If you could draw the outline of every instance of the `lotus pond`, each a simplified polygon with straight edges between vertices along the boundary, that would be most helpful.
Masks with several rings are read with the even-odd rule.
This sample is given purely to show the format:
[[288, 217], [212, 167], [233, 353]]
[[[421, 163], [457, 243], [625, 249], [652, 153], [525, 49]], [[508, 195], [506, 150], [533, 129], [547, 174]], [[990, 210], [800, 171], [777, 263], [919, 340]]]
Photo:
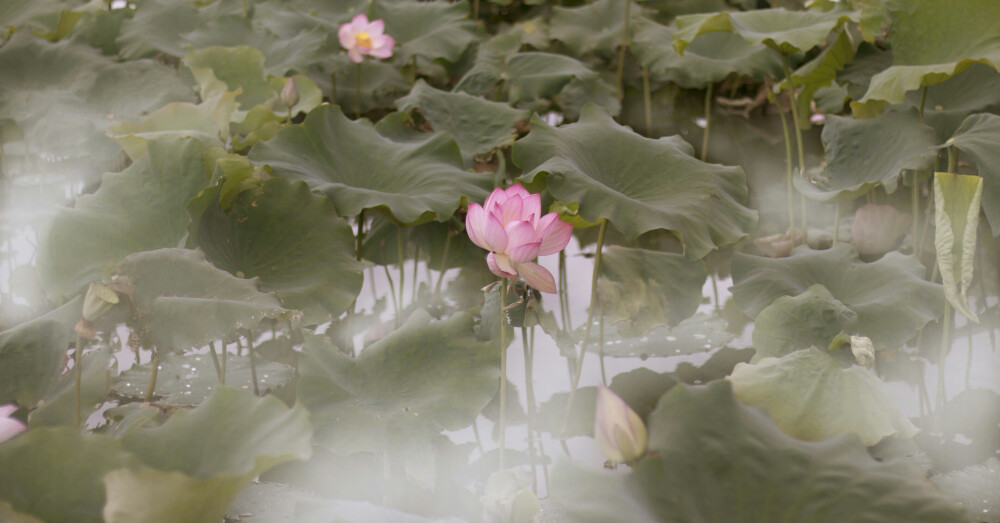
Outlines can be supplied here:
[[7, 522], [745, 522], [1000, 522], [1000, 93], [1000, 4], [990, 0], [458, 0], [33, 0], [0, 0], [0, 521]]

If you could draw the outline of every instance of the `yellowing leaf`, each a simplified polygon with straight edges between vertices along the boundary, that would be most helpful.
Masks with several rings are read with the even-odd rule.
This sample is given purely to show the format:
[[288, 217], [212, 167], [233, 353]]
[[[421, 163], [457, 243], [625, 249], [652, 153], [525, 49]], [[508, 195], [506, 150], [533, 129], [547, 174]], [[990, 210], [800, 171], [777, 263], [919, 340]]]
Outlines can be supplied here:
[[934, 185], [936, 230], [935, 241], [938, 263], [947, 300], [957, 310], [974, 322], [978, 323], [978, 317], [968, 306], [967, 291], [972, 282], [977, 231], [982, 190], [982, 178], [972, 175], [962, 175], [947, 173], [935, 173]]

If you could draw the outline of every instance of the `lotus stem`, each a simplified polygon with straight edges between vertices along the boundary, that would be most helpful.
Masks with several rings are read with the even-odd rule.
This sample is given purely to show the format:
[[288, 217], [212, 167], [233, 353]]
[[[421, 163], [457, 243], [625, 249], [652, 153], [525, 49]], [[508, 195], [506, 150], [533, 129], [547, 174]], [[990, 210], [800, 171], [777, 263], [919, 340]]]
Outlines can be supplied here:
[[721, 310], [718, 288], [717, 276], [715, 271], [711, 270], [707, 262], [703, 258], [703, 263], [705, 266], [707, 272], [711, 278], [712, 284], [714, 307], [715, 312], [720, 312]]
[[506, 312], [505, 310], [508, 286], [507, 279], [502, 277], [500, 290], [499, 325], [500, 331], [499, 335], [500, 347], [500, 385], [499, 389], [500, 401], [500, 410], [498, 426], [499, 451], [498, 449], [499, 470], [503, 470], [505, 466], [506, 413], [507, 407], [506, 402], [507, 364], [506, 347], [507, 343], [506, 336]]
[[954, 146], [950, 146], [947, 150], [948, 150], [948, 157], [947, 172], [952, 174], [956, 173], [958, 158], [958, 154]]
[[146, 403], [151, 402], [155, 389], [158, 375], [159, 365], [158, 351], [156, 347], [153, 347], [152, 352], [150, 380], [148, 386], [144, 399]]
[[[793, 124], [796, 135], [796, 141], [798, 157], [798, 164], [800, 173], [805, 174], [806, 170], [806, 166], [804, 156], [804, 147], [801, 128], [799, 119], [795, 89], [792, 80], [792, 75], [788, 61], [788, 56], [782, 52], [782, 63], [788, 85]], [[807, 226], [807, 210], [804, 195], [801, 197], [802, 215], [802, 225], [803, 233], [805, 233]]]
[[399, 269], [399, 304], [401, 312], [405, 307], [404, 295], [405, 287], [405, 266], [404, 247], [403, 228], [401, 225], [397, 230], [397, 253]]
[[794, 207], [793, 177], [791, 144], [786, 117], [779, 103], [778, 106], [778, 111], [782, 127], [786, 154], [786, 173], [787, 195], [787, 200], [789, 224], [789, 233], [794, 241], [795, 236], [794, 231], [795, 224]]
[[601, 309], [599, 316], [598, 341], [599, 339], [599, 360], [602, 384], [607, 385], [607, 378], [605, 365], [604, 342], [604, 319], [603, 308], [598, 300], [598, 305]]
[[208, 344], [209, 352], [212, 358], [213, 364], [220, 384], [224, 384], [220, 362], [214, 346], [214, 341]]
[[228, 347], [224, 341], [220, 343], [222, 351], [221, 352], [221, 377], [220, 382], [222, 385], [226, 385], [226, 376], [228, 356]]
[[420, 252], [420, 245], [416, 243], [414, 258], [412, 262], [412, 269], [413, 277], [411, 281], [411, 301], [415, 301], [417, 296], [418, 284], [418, 269], [419, 263], [418, 263]]
[[701, 161], [705, 162], [707, 158], [709, 139], [711, 119], [713, 89], [714, 85], [710, 82], [707, 87], [704, 104], [705, 118], [705, 125], [702, 142]]
[[[841, 208], [841, 202], [838, 200], [834, 200], [834, 210], [835, 210], [833, 226], [833, 242], [834, 244], [838, 243], [839, 239], [839, 228]], [[916, 227], [916, 223], [914, 223], [914, 227]]]
[[645, 120], [647, 136], [652, 137], [652, 123], [651, 100], [651, 92], [649, 74], [647, 66], [642, 68], [643, 84], [643, 93], [645, 116]]
[[938, 410], [946, 402], [945, 381], [945, 370], [946, 358], [950, 348], [950, 339], [951, 309], [949, 301], [945, 300], [945, 306], [943, 318], [943, 324], [942, 339], [939, 354], [938, 368], [937, 397], [936, 405]]
[[584, 334], [576, 364], [571, 381], [571, 388], [562, 425], [562, 438], [564, 438], [572, 409], [573, 401], [577, 392], [587, 345], [593, 325], [593, 317], [597, 304], [597, 287], [603, 246], [605, 239], [608, 223], [607, 218], [601, 218], [600, 227], [597, 241], [591, 285], [591, 298]]
[[919, 178], [918, 173], [915, 169], [913, 173], [911, 192], [911, 204], [912, 222], [911, 241], [913, 245], [915, 255], [920, 256], [916, 248], [919, 244], [918, 240], [919, 228]]
[[919, 117], [922, 123], [924, 120], [924, 112], [927, 95], [928, 89], [926, 85], [921, 88], [921, 96], [919, 104]]
[[76, 423], [77, 427], [81, 426], [82, 420], [81, 410], [82, 404], [81, 398], [82, 382], [82, 363], [83, 341], [83, 336], [77, 335], [75, 348], [74, 361], [75, 389], [75, 401]]
[[259, 390], [256, 367], [255, 352], [253, 342], [253, 332], [252, 330], [247, 333], [247, 346], [251, 367], [251, 373], [253, 389], [255, 396], [260, 396]]
[[624, 97], [623, 77], [624, 71], [624, 65], [627, 49], [629, 45], [629, 36], [630, 14], [632, 0], [626, 0], [625, 5], [625, 17], [623, 27], [623, 33], [622, 40], [617, 67], [617, 76], [618, 98], [621, 101]]
[[528, 446], [533, 490], [537, 495], [537, 467], [535, 449], [535, 438], [534, 427], [535, 411], [533, 385], [533, 347], [528, 335], [528, 328], [522, 324], [521, 335], [522, 333], [522, 343], [525, 362], [525, 385], [527, 405], [528, 423]]
[[479, 16], [479, 0], [473, 0], [473, 5], [472, 18], [474, 21], [478, 20]]
[[563, 328], [568, 332], [571, 328], [571, 317], [568, 298], [566, 257], [565, 250], [560, 250], [558, 254], [559, 291], [561, 320]]
[[355, 110], [356, 118], [360, 120], [362, 112], [361, 101], [361, 78], [362, 70], [361, 63], [356, 64], [355, 85], [356, 89], [355, 94]]

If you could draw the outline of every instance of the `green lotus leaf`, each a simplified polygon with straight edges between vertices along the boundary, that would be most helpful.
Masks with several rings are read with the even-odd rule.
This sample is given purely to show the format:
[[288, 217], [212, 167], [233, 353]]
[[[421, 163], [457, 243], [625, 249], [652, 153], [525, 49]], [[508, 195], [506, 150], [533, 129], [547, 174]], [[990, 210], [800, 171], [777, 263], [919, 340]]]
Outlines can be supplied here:
[[[633, 337], [628, 337], [617, 331], [608, 328], [605, 332], [603, 350], [599, 344], [599, 320], [595, 320], [591, 332], [591, 340], [586, 350], [612, 357], [636, 357], [644, 359], [652, 356], [665, 357], [701, 353], [721, 348], [733, 339], [732, 334], [726, 331], [727, 324], [725, 320], [700, 312], [672, 327], [662, 325], [651, 329]], [[575, 332], [577, 339], [582, 339], [583, 331], [582, 327]]]
[[525, 34], [520, 30], [504, 31], [484, 41], [478, 46], [475, 59], [470, 68], [457, 83], [454, 89], [455, 92], [465, 92], [480, 96], [484, 95], [494, 88], [500, 80], [507, 60], [512, 56], [518, 53], [522, 46]]
[[0, 445], [0, 467], [4, 472], [0, 477], [0, 501], [6, 501], [13, 509], [51, 523], [98, 523], [102, 521], [101, 512], [105, 502], [105, 488], [101, 481], [102, 476], [109, 471], [134, 463], [136, 458], [123, 449], [120, 442], [106, 436], [94, 435], [82, 436], [76, 427], [32, 429]]
[[506, 61], [504, 69], [499, 74], [499, 78], [508, 78], [509, 100], [513, 102], [530, 102], [554, 96], [559, 93], [573, 80], [586, 81], [599, 81], [599, 75], [581, 62], [570, 57], [556, 54], [537, 52], [525, 52], [512, 55]]
[[947, 173], [935, 173], [934, 183], [935, 213], [935, 247], [937, 262], [940, 269], [946, 300], [959, 312], [975, 323], [979, 322], [978, 316], [969, 306], [967, 292], [973, 280], [981, 195], [983, 187], [983, 178], [973, 175], [963, 175]]
[[975, 163], [983, 184], [981, 204], [994, 236], [1000, 235], [1000, 151], [997, 151], [996, 144], [1000, 137], [1000, 116], [984, 113], [971, 115], [965, 119], [948, 143], [965, 154]]
[[404, 62], [416, 56], [429, 60], [443, 59], [449, 62], [456, 62], [476, 38], [475, 25], [469, 18], [469, 5], [465, 3], [454, 3], [443, 1], [415, 2], [387, 0], [374, 3], [374, 19], [379, 18], [385, 20], [386, 34], [394, 36], [398, 48], [393, 52]]
[[680, 54], [698, 36], [705, 33], [720, 31], [736, 33], [753, 45], [763, 44], [787, 55], [798, 52], [805, 52], [823, 43], [834, 28], [846, 22], [855, 21], [858, 13], [836, 10], [828, 12], [814, 11], [791, 11], [781, 8], [752, 10], [741, 12], [737, 11], [681, 16], [674, 20], [678, 29], [674, 36], [675, 45]]
[[892, 62], [892, 54], [890, 50], [886, 50], [868, 42], [861, 42], [857, 48], [854, 59], [837, 72], [837, 82], [846, 85], [851, 98], [855, 100], [862, 98], [870, 84], [872, 77], [891, 66]]
[[632, 42], [632, 51], [639, 62], [655, 76], [660, 76], [683, 87], [695, 89], [721, 81], [733, 73], [762, 80], [766, 76], [774, 78], [783, 76], [780, 55], [764, 45], [751, 45], [738, 35], [725, 32], [705, 33], [693, 39], [681, 56], [672, 45], [674, 28], [658, 24], [645, 18], [641, 18]]
[[0, 20], [2, 20], [4, 28], [13, 28], [18, 26], [35, 18], [54, 12], [58, 12], [62, 6], [62, 2], [55, 0], [41, 0], [34, 2], [22, 2], [14, 0], [5, 0], [0, 2]]
[[[837, 77], [837, 72], [854, 59], [856, 49], [848, 32], [842, 29], [833, 43], [824, 48], [820, 54], [794, 71], [791, 76], [791, 83], [793, 87], [801, 87], [796, 96], [800, 121], [800, 128], [807, 130], [810, 126], [809, 117], [812, 113], [811, 106], [816, 92], [821, 88], [830, 86]], [[783, 89], [788, 89], [788, 80], [780, 84]], [[843, 107], [843, 99], [838, 110]]]
[[[212, 186], [204, 191], [188, 205], [192, 216], [188, 239], [189, 247], [200, 247], [205, 253], [206, 258], [218, 267], [238, 276], [248, 278], [260, 277], [262, 291], [275, 292], [286, 308], [303, 310], [306, 323], [321, 323], [346, 311], [357, 296], [362, 284], [362, 265], [356, 262], [353, 255], [354, 241], [353, 231], [344, 219], [340, 218], [329, 199], [312, 193], [305, 182], [292, 182], [279, 178], [270, 178], [257, 188], [240, 192], [226, 209], [220, 205], [220, 186]], [[298, 231], [293, 235], [287, 234], [291, 230]]]
[[396, 101], [396, 105], [402, 112], [418, 109], [435, 130], [448, 132], [455, 138], [465, 155], [486, 154], [497, 148], [512, 145], [516, 137], [513, 127], [519, 121], [526, 119], [527, 114], [506, 104], [491, 101], [459, 92], [451, 93], [435, 89], [429, 86], [421, 78], [414, 86], [409, 95]]
[[[935, 129], [938, 143], [943, 143], [953, 136], [966, 118], [975, 113], [997, 113], [1000, 108], [1000, 72], [984, 64], [976, 63], [945, 81], [928, 87], [926, 93], [924, 118], [926, 123]], [[913, 91], [908, 93], [905, 106], [919, 107], [922, 91]]]
[[288, 317], [292, 312], [283, 307], [275, 295], [258, 291], [259, 279], [243, 279], [217, 268], [207, 261], [201, 252], [177, 248], [167, 248], [133, 254], [125, 258], [117, 267], [116, 275], [131, 285], [132, 300], [137, 311], [137, 319], [141, 327], [149, 330], [150, 340], [154, 345], [163, 349], [185, 350], [194, 347], [201, 347], [212, 341], [226, 337], [241, 329], [254, 329], [263, 318]]
[[887, 39], [893, 49], [893, 65], [873, 77], [868, 90], [860, 102], [883, 101], [893, 104], [903, 102], [906, 92], [941, 82], [979, 61], [996, 69], [1000, 63], [1000, 4], [986, 0], [967, 0], [960, 9], [932, 0], [887, 0], [883, 5], [891, 26]]
[[265, 56], [258, 49], [245, 45], [233, 47], [214, 46], [193, 51], [184, 57], [183, 64], [190, 69], [199, 84], [204, 85], [212, 79], [217, 79], [225, 83], [228, 91], [235, 92], [241, 90], [236, 99], [244, 110], [265, 102], [273, 95], [272, 88], [266, 77], [264, 69]]
[[514, 162], [525, 171], [522, 180], [531, 184], [540, 174], [544, 177], [548, 191], [559, 201], [579, 203], [580, 217], [593, 222], [605, 218], [629, 239], [652, 230], [667, 229], [679, 237], [689, 260], [699, 259], [720, 246], [732, 243], [749, 233], [756, 224], [757, 213], [743, 206], [747, 198], [746, 178], [741, 168], [702, 163], [693, 157], [693, 149], [680, 136], [647, 139], [616, 123], [606, 111], [593, 105], [584, 108], [580, 122], [557, 128], [549, 126], [537, 116], [533, 118], [531, 134], [515, 143], [513, 152]]
[[75, 207], [59, 210], [40, 242], [38, 265], [40, 275], [50, 297], [73, 296], [93, 281], [100, 281], [106, 267], [132, 253], [178, 245], [186, 233], [188, 219], [184, 207], [207, 183], [203, 143], [193, 140], [168, 142], [150, 142], [148, 154], [121, 173], [107, 173], [97, 193], [80, 197]]
[[795, 248], [790, 257], [775, 259], [739, 254], [734, 255], [732, 266], [733, 281], [737, 284], [731, 289], [734, 301], [745, 314], [754, 318], [781, 296], [799, 296], [815, 284], [823, 285], [832, 297], [857, 314], [856, 328], [859, 333], [872, 339], [878, 347], [898, 348], [928, 322], [940, 317], [943, 307], [943, 291], [939, 285], [924, 280], [925, 268], [915, 258], [892, 252], [872, 263], [861, 263], [855, 250], [849, 244], [839, 243], [827, 250], [820, 251], [802, 247]]
[[278, 464], [290, 461], [307, 459], [311, 454], [312, 427], [308, 412], [300, 404], [290, 409], [274, 397], [257, 398], [251, 393], [221, 386], [203, 403], [194, 409], [177, 411], [160, 427], [136, 429], [121, 439], [124, 448], [138, 456], [144, 465], [114, 470], [103, 477], [109, 500], [102, 513], [107, 522], [149, 521], [154, 522], [213, 520], [222, 519], [230, 503], [240, 490], [255, 477]]
[[824, 348], [829, 347], [839, 333], [857, 334], [858, 313], [836, 299], [823, 285], [814, 284], [801, 294], [794, 296], [782, 296], [766, 307], [756, 317], [753, 334], [753, 345], [756, 351], [755, 360], [764, 357], [781, 357], [798, 350], [812, 346]]
[[796, 178], [796, 187], [811, 199], [826, 201], [836, 199], [851, 199], [881, 184], [887, 193], [893, 193], [897, 188], [902, 170], [921, 170], [931, 168], [936, 160], [936, 136], [933, 129], [921, 122], [916, 110], [888, 112], [876, 118], [868, 119], [857, 119], [830, 115], [826, 119], [821, 138], [825, 149], [826, 161], [821, 172], [806, 179]]
[[446, 135], [438, 134], [419, 144], [401, 144], [379, 135], [368, 120], [352, 122], [335, 106], [322, 106], [310, 112], [303, 124], [291, 126], [281, 131], [270, 141], [257, 144], [248, 156], [252, 161], [268, 164], [276, 175], [295, 180], [305, 180], [313, 189], [322, 191], [330, 198], [341, 216], [355, 216], [364, 209], [377, 209], [405, 224], [415, 224], [432, 220], [446, 221], [466, 198], [471, 201], [482, 201], [486, 196], [492, 177], [488, 174], [477, 174], [464, 171], [458, 145]]
[[[612, 56], [615, 50], [622, 45], [623, 30], [626, 6], [619, 0], [599, 0], [579, 7], [568, 8], [557, 6], [552, 9], [550, 37], [562, 42], [574, 56], [581, 57], [591, 53], [606, 57]], [[631, 8], [632, 25], [641, 12], [643, 7], [634, 2]]]
[[63, 359], [70, 341], [69, 331], [56, 321], [40, 318], [0, 333], [0, 404], [13, 403], [30, 407], [35, 405], [44, 397], [47, 390], [60, 374], [63, 367]]
[[[191, 353], [185, 354], [168, 353], [160, 356], [158, 374], [154, 396], [159, 397], [161, 401], [171, 405], [192, 406], [200, 404], [221, 386], [210, 354]], [[145, 397], [150, 379], [151, 365], [136, 365], [114, 379], [111, 388], [116, 394], [141, 400]], [[258, 389], [263, 394], [277, 389], [292, 381], [295, 369], [284, 364], [257, 360], [255, 369]], [[226, 359], [226, 386], [244, 390], [254, 390], [250, 357], [227, 354]]]
[[318, 30], [303, 30], [290, 37], [281, 37], [264, 28], [254, 27], [251, 20], [241, 15], [228, 15], [204, 21], [195, 31], [181, 35], [182, 39], [192, 44], [198, 49], [215, 46], [223, 46], [227, 47], [247, 45], [258, 50], [266, 57], [264, 70], [268, 75], [283, 76], [291, 70], [303, 72], [311, 65], [323, 58], [326, 53], [331, 52], [326, 48], [327, 34]]
[[678, 385], [663, 396], [649, 420], [649, 448], [659, 455], [645, 457], [631, 473], [616, 473], [589, 469], [562, 461], [553, 472], [551, 498], [570, 522], [611, 522], [780, 521], [842, 522], [851, 520], [875, 523], [893, 523], [901, 520], [924, 523], [944, 523], [962, 520], [962, 510], [921, 479], [897, 472], [895, 465], [879, 463], [871, 457], [855, 435], [845, 435], [822, 442], [804, 442], [781, 433], [762, 411], [742, 405], [736, 399], [727, 380], [703, 386]]
[[120, 51], [117, 40], [121, 32], [121, 27], [124, 21], [131, 18], [134, 13], [133, 9], [115, 9], [108, 11], [103, 10], [89, 11], [77, 26], [75, 32], [85, 38], [90, 45], [100, 50], [105, 56], [118, 56]]
[[659, 325], [676, 325], [696, 312], [701, 302], [701, 291], [706, 278], [704, 264], [685, 259], [682, 255], [640, 249], [612, 246], [605, 249], [602, 258], [598, 291], [602, 312], [608, 320], [616, 324], [619, 333], [627, 337], [636, 337]]
[[[49, 384], [43, 399], [29, 417], [29, 429], [46, 426], [57, 426], [62, 425], [77, 426], [76, 388], [74, 371], [63, 374]], [[84, 353], [81, 369], [80, 414], [84, 420], [108, 398], [107, 387], [109, 372], [116, 372], [116, 361], [109, 347], [105, 346], [97, 350]]]
[[121, 33], [118, 39], [121, 58], [128, 60], [153, 56], [160, 52], [179, 57], [184, 56], [188, 50], [184, 45], [181, 36], [196, 29], [202, 20], [194, 3], [165, 0], [148, 0], [141, 3], [132, 17], [122, 23]]
[[380, 451], [393, 441], [404, 442], [435, 435], [442, 430], [456, 430], [468, 426], [495, 395], [499, 381], [497, 343], [477, 341], [471, 316], [460, 312], [446, 320], [432, 322], [425, 312], [417, 310], [401, 328], [363, 350], [357, 358], [349, 358], [330, 343], [318, 337], [307, 339], [299, 364], [298, 398], [313, 414], [317, 427], [316, 439], [321, 446], [340, 454], [364, 451]]
[[859, 365], [844, 365], [828, 352], [815, 348], [792, 352], [779, 358], [765, 358], [753, 364], [738, 364], [728, 379], [732, 384], [734, 394], [744, 404], [763, 408], [779, 428], [795, 438], [810, 441], [824, 440], [843, 433], [856, 433], [865, 445], [872, 446], [888, 436], [912, 438], [918, 430], [900, 411], [882, 382], [873, 372]]
[[[350, 61], [345, 54], [335, 55], [320, 63], [320, 67], [314, 67], [305, 71], [324, 93], [329, 92], [334, 94], [330, 103], [338, 103], [351, 114], [356, 110], [358, 95], [358, 75], [360, 70], [360, 98], [362, 114], [373, 110], [393, 108], [395, 100], [406, 94], [412, 86], [402, 75], [399, 68], [390, 63], [376, 60], [365, 60], [359, 65]], [[331, 88], [333, 82], [337, 83], [335, 93]]]

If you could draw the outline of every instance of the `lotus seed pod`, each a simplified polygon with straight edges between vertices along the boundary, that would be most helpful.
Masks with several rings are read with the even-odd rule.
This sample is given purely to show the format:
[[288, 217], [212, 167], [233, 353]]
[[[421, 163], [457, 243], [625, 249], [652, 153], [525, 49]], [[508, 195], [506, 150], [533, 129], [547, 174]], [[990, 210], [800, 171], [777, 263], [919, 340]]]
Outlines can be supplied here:
[[118, 295], [115, 291], [104, 285], [99, 283], [91, 283], [84, 300], [82, 315], [84, 320], [91, 322], [95, 321], [102, 317], [114, 307], [119, 301]]
[[287, 107], [292, 108], [299, 100], [299, 93], [294, 78], [289, 78], [280, 94], [280, 102]]

